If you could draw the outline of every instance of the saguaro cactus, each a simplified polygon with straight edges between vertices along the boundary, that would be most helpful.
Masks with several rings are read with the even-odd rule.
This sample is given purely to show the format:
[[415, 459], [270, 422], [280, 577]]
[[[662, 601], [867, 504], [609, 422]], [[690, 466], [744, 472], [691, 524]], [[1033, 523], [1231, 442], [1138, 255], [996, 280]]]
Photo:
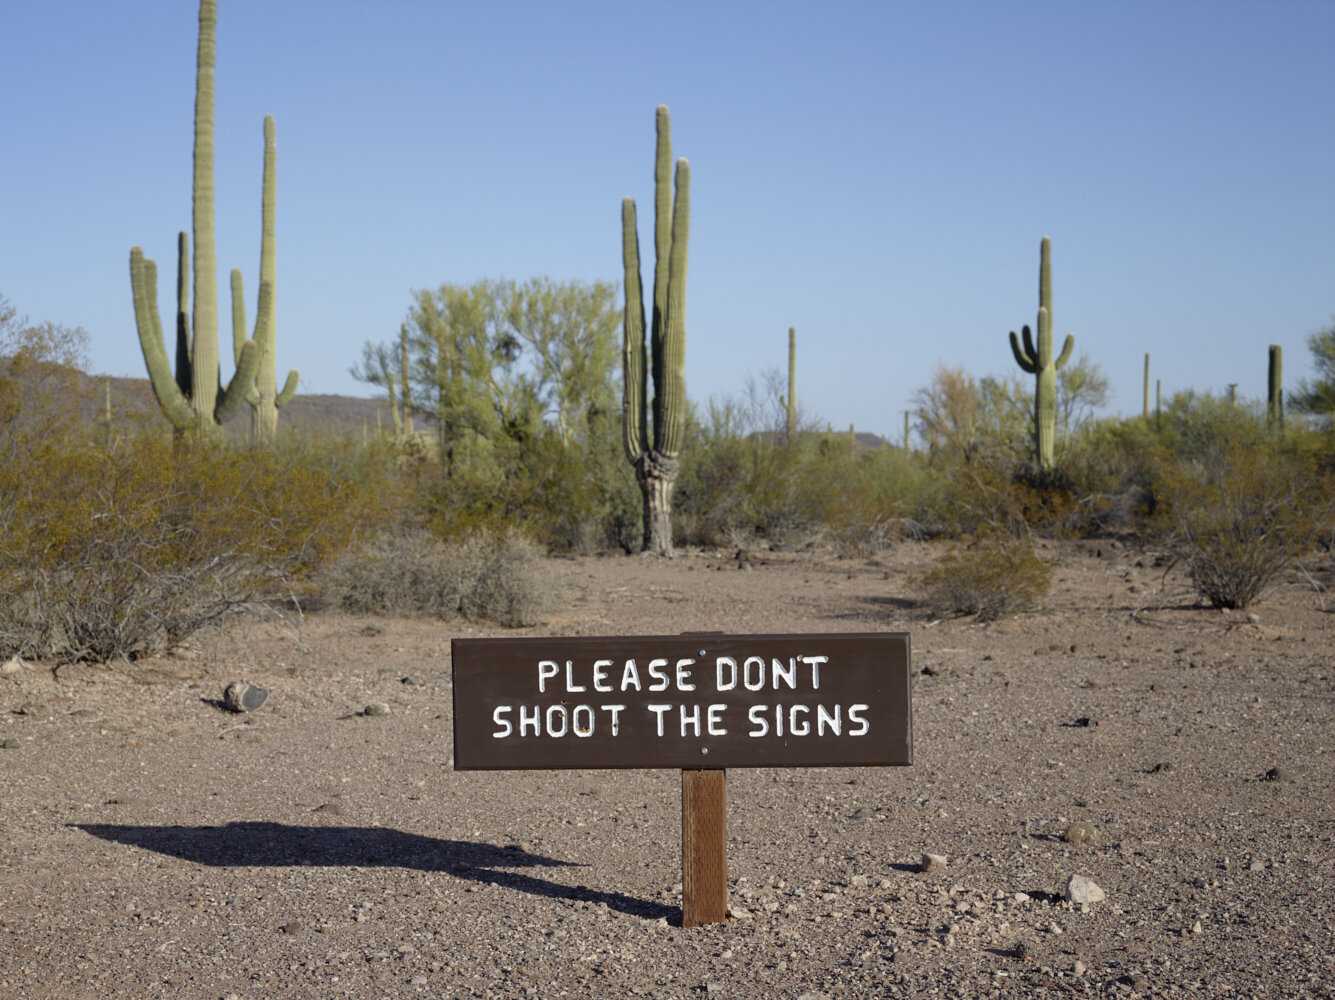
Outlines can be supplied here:
[[1056, 413], [1056, 370], [1066, 362], [1073, 349], [1074, 337], [1068, 334], [1060, 355], [1053, 359], [1050, 257], [1050, 240], [1045, 236], [1041, 243], [1040, 278], [1040, 302], [1037, 319], [1037, 340], [1036, 344], [1027, 325], [1022, 328], [1023, 344], [1014, 331], [1010, 331], [1010, 342], [1014, 356], [1021, 369], [1035, 376], [1035, 457], [1041, 471], [1048, 472], [1053, 468]]
[[670, 186], [672, 159], [668, 107], [659, 105], [656, 112], [655, 207], [655, 261], [650, 349], [654, 394], [652, 402], [652, 429], [646, 415], [649, 372], [646, 365], [645, 318], [634, 198], [622, 200], [623, 260], [625, 273], [623, 443], [644, 496], [643, 552], [672, 555], [671, 498], [678, 470], [678, 457], [685, 429], [685, 327], [684, 322], [689, 226], [690, 167], [685, 157], [676, 161], [674, 186]]
[[1272, 430], [1282, 429], [1284, 422], [1282, 375], [1282, 345], [1271, 344], [1269, 348], [1268, 391], [1268, 401], [1267, 410], [1268, 424]]
[[[182, 231], [178, 240], [177, 325], [176, 373], [172, 375], [158, 311], [156, 266], [137, 246], [131, 249], [130, 270], [138, 336], [154, 392], [163, 411], [178, 432], [211, 430], [229, 421], [248, 395], [263, 404], [265, 391], [257, 384], [267, 357], [272, 366], [273, 344], [273, 191], [272, 120], [267, 118], [261, 276], [254, 337], [246, 340], [239, 274], [233, 274], [233, 328], [236, 369], [228, 385], [222, 386], [219, 372], [217, 288], [214, 225], [214, 88], [216, 0], [200, 0], [195, 115], [192, 225], [195, 257], [193, 263], [194, 302], [192, 315], [188, 310], [189, 294], [186, 284], [190, 238]], [[295, 373], [291, 374], [283, 392], [288, 398], [295, 389]], [[272, 394], [276, 411], [280, 394]]]
[[778, 398], [779, 405], [784, 411], [784, 445], [791, 448], [796, 445], [797, 433], [796, 376], [795, 372], [796, 356], [795, 328], [790, 327], [788, 335], [788, 390], [786, 396], [781, 394]]
[[[252, 441], [266, 445], [276, 437], [278, 411], [292, 399], [298, 384], [298, 372], [294, 369], [289, 371], [282, 390], [276, 388], [276, 342], [274, 298], [276, 291], [275, 232], [276, 182], [276, 148], [274, 119], [270, 114], [264, 121], [265, 146], [262, 191], [262, 223], [260, 269], [261, 293], [267, 281], [270, 291], [267, 329], [260, 329], [258, 309], [254, 338], [264, 349], [255, 383], [246, 394], [246, 400], [252, 409]], [[244, 295], [241, 271], [233, 268], [231, 275], [234, 357], [239, 365], [240, 353], [246, 340]]]
[[1144, 356], [1143, 413], [1143, 419], [1148, 420], [1149, 414], [1149, 397], [1150, 375], [1150, 355], [1147, 351]]

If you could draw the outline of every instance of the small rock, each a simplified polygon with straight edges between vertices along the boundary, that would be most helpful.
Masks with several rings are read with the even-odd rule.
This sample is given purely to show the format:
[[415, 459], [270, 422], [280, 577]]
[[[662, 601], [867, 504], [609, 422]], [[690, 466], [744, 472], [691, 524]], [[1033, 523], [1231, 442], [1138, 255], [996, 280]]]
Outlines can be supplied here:
[[1248, 613], [1246, 617], [1249, 623], [1258, 624], [1262, 621], [1260, 614], [1252, 613]]
[[1077, 977], [1083, 976], [1086, 970], [1085, 964], [1081, 961], [1077, 960], [1074, 964], [1073, 969], [1073, 974]]
[[1203, 928], [1201, 922], [1198, 920], [1194, 922], [1190, 933], [1198, 935], [1203, 933]]
[[746, 909], [740, 906], [734, 905], [728, 905], [727, 914], [731, 919], [742, 921], [747, 921], [753, 919], [753, 915]]
[[1098, 829], [1091, 823], [1083, 821], [1078, 821], [1071, 824], [1065, 831], [1063, 838], [1066, 842], [1076, 844], [1086, 844], [1095, 845], [1099, 843], [1101, 839]]
[[267, 698], [268, 690], [242, 682], [235, 682], [228, 685], [223, 694], [223, 706], [234, 713], [253, 712], [262, 706]]
[[0, 676], [11, 676], [22, 672], [24, 668], [22, 661], [16, 655], [0, 665]]
[[410, 981], [410, 985], [426, 985], [428, 982], [428, 978], [423, 975], [416, 975]]
[[923, 853], [920, 866], [920, 871], [925, 872], [941, 872], [947, 870], [947, 856], [943, 855], [928, 853]]
[[1016, 892], [1014, 895], [1014, 903], [1021, 905], [1030, 901], [1031, 897], [1027, 893], [1021, 892]]
[[799, 996], [796, 1000], [830, 1000], [829, 996], [823, 992], [810, 991]]
[[1125, 985], [1135, 989], [1143, 987], [1147, 979], [1143, 975], [1132, 973], [1128, 973], [1117, 978], [1116, 982], [1121, 985]]
[[0, 749], [18, 749], [21, 745], [17, 739], [11, 738], [7, 738], [0, 742]]
[[1278, 766], [1269, 770], [1265, 776], [1265, 780], [1273, 782], [1286, 783], [1290, 783], [1296, 781], [1296, 773], [1287, 767]]
[[379, 702], [367, 704], [363, 711], [363, 715], [367, 717], [381, 717], [391, 715], [391, 708], [387, 703]]
[[710, 994], [720, 994], [723, 992], [724, 988], [721, 983], [713, 982], [708, 982], [705, 987], [706, 992]]
[[1253, 861], [1248, 865], [1248, 870], [1254, 872], [1266, 871], [1266, 863], [1262, 860], [1258, 859]]
[[858, 874], [850, 877], [849, 885], [853, 888], [865, 888], [868, 884], [868, 877], [865, 875]]
[[290, 935], [296, 935], [304, 932], [304, 925], [300, 920], [295, 920], [283, 925], [279, 928], [282, 933]]
[[335, 816], [339, 816], [343, 815], [343, 811], [340, 805], [336, 803], [325, 803], [312, 810], [316, 812]]
[[1083, 904], [1090, 904], [1102, 901], [1107, 897], [1104, 890], [1091, 879], [1082, 875], [1072, 875], [1068, 881], [1065, 891], [1065, 898], [1072, 903]]

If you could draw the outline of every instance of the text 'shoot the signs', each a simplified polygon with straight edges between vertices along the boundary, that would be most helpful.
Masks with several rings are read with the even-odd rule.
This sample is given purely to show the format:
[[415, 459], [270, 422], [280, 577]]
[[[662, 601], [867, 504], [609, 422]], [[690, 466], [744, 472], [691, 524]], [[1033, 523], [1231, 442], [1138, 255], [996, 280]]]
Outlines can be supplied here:
[[718, 768], [762, 766], [910, 765], [911, 731], [908, 634], [888, 634], [726, 635], [488, 639], [457, 639], [452, 642], [456, 769], [660, 768]]

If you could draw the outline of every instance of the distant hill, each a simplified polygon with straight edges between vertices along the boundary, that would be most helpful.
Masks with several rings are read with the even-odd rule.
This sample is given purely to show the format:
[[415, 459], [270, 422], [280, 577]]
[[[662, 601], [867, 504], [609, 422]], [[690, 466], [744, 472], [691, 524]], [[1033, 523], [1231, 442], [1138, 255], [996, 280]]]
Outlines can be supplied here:
[[[23, 378], [26, 388], [40, 397], [58, 395], [63, 406], [74, 409], [82, 419], [91, 422], [102, 417], [107, 405], [108, 386], [113, 423], [168, 423], [161, 414], [148, 379], [90, 375], [54, 364], [44, 364], [25, 372]], [[392, 429], [387, 401], [330, 394], [298, 394], [279, 413], [279, 432], [330, 435], [361, 434], [364, 428], [375, 432], [379, 411], [381, 427], [387, 432]], [[250, 433], [249, 407], [244, 407], [225, 429], [228, 435], [244, 436]], [[414, 418], [415, 429], [426, 430], [435, 428], [434, 418], [418, 414]], [[8, 359], [0, 358], [0, 377], [9, 371]]]

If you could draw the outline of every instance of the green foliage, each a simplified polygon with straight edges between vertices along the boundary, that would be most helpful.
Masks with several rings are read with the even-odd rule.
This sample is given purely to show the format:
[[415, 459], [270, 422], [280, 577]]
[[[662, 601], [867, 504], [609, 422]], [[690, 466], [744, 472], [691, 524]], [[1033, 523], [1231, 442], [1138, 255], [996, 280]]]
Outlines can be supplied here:
[[328, 445], [319, 452], [238, 452], [208, 440], [186, 449], [150, 434], [131, 440], [113, 454], [101, 446], [42, 435], [13, 442], [0, 466], [0, 512], [5, 543], [0, 552], [0, 653], [66, 660], [131, 659], [173, 647], [197, 631], [267, 601], [291, 596], [312, 569], [343, 546], [357, 528], [394, 506], [374, 467], [352, 449]]
[[1259, 448], [1231, 440], [1197, 461], [1179, 461], [1160, 469], [1155, 488], [1164, 508], [1160, 514], [1164, 543], [1187, 567], [1198, 594], [1216, 608], [1245, 608], [1260, 598], [1274, 578], [1311, 550], [1318, 536], [1330, 530], [1335, 483], [1328, 474], [1323, 476], [1309, 457], [1286, 448]]
[[1335, 423], [1335, 319], [1329, 325], [1311, 334], [1307, 341], [1316, 375], [1312, 380], [1300, 380], [1295, 391], [1290, 398], [1290, 405], [1296, 411], [1321, 416], [1329, 426]]
[[404, 616], [426, 616], [444, 619], [492, 620], [509, 627], [531, 626], [547, 603], [550, 583], [538, 548], [522, 534], [512, 530], [497, 533], [473, 532], [447, 543], [421, 531], [381, 536], [354, 549], [331, 566], [326, 576], [329, 593], [338, 606], [353, 613]]
[[937, 614], [974, 614], [981, 620], [993, 620], [1035, 607], [1050, 590], [1050, 569], [1036, 554], [1027, 536], [990, 535], [965, 546], [954, 546], [929, 570], [912, 580], [927, 605]]

